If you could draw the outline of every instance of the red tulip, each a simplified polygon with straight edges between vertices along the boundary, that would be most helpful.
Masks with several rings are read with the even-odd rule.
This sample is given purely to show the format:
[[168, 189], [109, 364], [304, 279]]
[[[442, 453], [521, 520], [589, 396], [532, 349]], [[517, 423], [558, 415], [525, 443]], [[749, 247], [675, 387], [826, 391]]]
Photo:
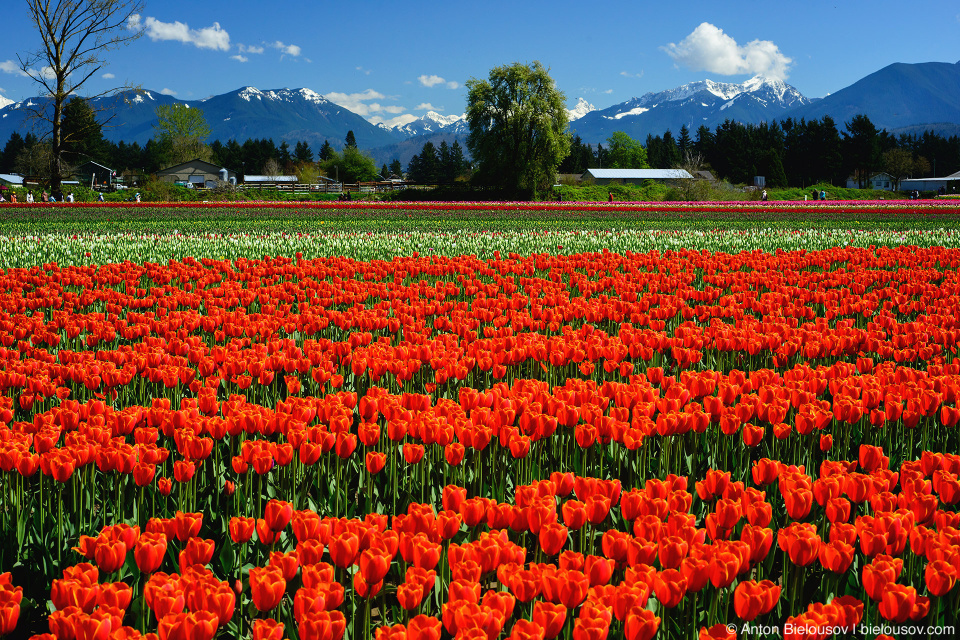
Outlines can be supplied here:
[[229, 522], [228, 526], [231, 539], [234, 543], [239, 544], [247, 542], [252, 538], [254, 531], [256, 522], [254, 518], [244, 517], [232, 517]]
[[679, 570], [673, 569], [666, 569], [656, 574], [653, 584], [655, 595], [662, 605], [667, 608], [673, 608], [677, 606], [683, 598], [686, 592], [687, 582]]
[[568, 534], [567, 528], [561, 524], [554, 522], [543, 526], [540, 531], [538, 537], [541, 548], [547, 556], [553, 556], [557, 555], [567, 542]]
[[271, 618], [258, 619], [253, 622], [253, 640], [282, 640], [283, 636], [284, 624]]
[[627, 613], [624, 625], [624, 633], [626, 640], [652, 640], [657, 633], [660, 625], [661, 619], [650, 611], [638, 606], [636, 606]]
[[554, 604], [542, 601], [538, 601], [534, 603], [532, 620], [542, 628], [544, 632], [544, 640], [551, 640], [557, 636], [560, 632], [566, 619], [567, 609], [563, 604]]
[[375, 475], [381, 472], [385, 466], [387, 459], [386, 454], [379, 452], [375, 452], [371, 451], [366, 453], [365, 460], [366, 469], [370, 474]]
[[748, 622], [753, 620], [757, 617], [765, 614], [772, 610], [780, 596], [781, 587], [768, 580], [758, 582], [750, 580], [739, 583], [734, 592], [734, 609], [738, 617]]
[[270, 566], [252, 568], [249, 573], [251, 597], [256, 608], [260, 611], [269, 611], [278, 606], [286, 590], [286, 582], [283, 577], [282, 571], [279, 567]]
[[264, 515], [263, 519], [271, 531], [278, 532], [283, 531], [293, 518], [293, 506], [288, 502], [272, 499], [264, 506]]

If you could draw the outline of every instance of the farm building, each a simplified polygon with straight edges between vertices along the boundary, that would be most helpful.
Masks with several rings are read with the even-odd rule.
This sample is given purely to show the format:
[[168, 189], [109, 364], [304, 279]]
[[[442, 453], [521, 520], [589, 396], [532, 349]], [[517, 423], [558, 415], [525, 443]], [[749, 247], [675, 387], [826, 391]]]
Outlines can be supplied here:
[[9, 187], [20, 187], [24, 185], [24, 180], [22, 176], [13, 174], [0, 174], [0, 186]]
[[[891, 175], [885, 172], [879, 172], [872, 175], [867, 182], [866, 188], [871, 188], [877, 190], [891, 190], [895, 181]], [[851, 176], [847, 178], [846, 188], [855, 189], [859, 188], [859, 182], [855, 176]]]
[[227, 169], [199, 159], [195, 159], [163, 169], [157, 172], [157, 178], [162, 181], [193, 185], [199, 187], [212, 187], [219, 181], [235, 183], [237, 179], [236, 173]]
[[92, 188], [99, 187], [104, 187], [110, 185], [115, 174], [113, 170], [93, 161], [88, 161], [75, 169], [72, 173], [79, 183]]
[[957, 193], [958, 186], [960, 188], [960, 171], [947, 176], [936, 178], [905, 179], [901, 180], [900, 185], [901, 191], [937, 191], [942, 188], [945, 193]]
[[690, 173], [682, 169], [604, 169], [592, 168], [586, 170], [582, 176], [582, 181], [598, 184], [608, 184], [616, 182], [626, 184], [640, 184], [647, 180], [667, 181], [693, 179]]
[[276, 187], [280, 185], [292, 185], [298, 182], [297, 176], [293, 175], [275, 175], [271, 176], [265, 175], [244, 175], [243, 180], [244, 185], [263, 188], [267, 188]]

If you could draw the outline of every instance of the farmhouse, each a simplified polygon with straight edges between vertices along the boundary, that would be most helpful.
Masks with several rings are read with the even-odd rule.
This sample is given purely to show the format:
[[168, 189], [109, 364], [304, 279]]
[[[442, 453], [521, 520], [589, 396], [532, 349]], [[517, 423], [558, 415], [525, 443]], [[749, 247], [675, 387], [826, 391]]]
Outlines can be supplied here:
[[585, 182], [593, 182], [597, 184], [608, 184], [616, 182], [627, 184], [640, 184], [646, 180], [668, 181], [694, 179], [690, 173], [682, 169], [604, 169], [592, 168], [586, 170], [580, 179]]
[[163, 169], [157, 172], [157, 178], [162, 181], [183, 184], [188, 184], [198, 187], [213, 187], [218, 181], [236, 183], [237, 177], [235, 172], [229, 170], [197, 158], [186, 162]]
[[[879, 190], [891, 190], [896, 181], [889, 173], [883, 172], [879, 172], [872, 175], [864, 188]], [[851, 189], [855, 189], [859, 188], [859, 182], [855, 176], [851, 176], [847, 178], [846, 188]]]

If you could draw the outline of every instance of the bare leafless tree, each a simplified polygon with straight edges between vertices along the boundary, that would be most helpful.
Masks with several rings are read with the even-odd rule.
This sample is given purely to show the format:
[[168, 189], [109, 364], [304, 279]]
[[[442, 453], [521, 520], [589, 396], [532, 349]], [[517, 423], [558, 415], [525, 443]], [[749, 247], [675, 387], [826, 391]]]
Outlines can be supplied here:
[[[63, 159], [64, 143], [61, 127], [64, 108], [71, 96], [79, 91], [87, 81], [106, 64], [105, 55], [109, 51], [129, 43], [142, 35], [138, 18], [143, 9], [143, 0], [27, 0], [28, 11], [41, 39], [42, 45], [35, 51], [18, 56], [20, 69], [29, 77], [41, 86], [44, 96], [50, 99], [49, 105], [35, 105], [32, 115], [48, 126], [51, 155], [50, 173], [51, 191], [59, 192], [64, 173]], [[113, 89], [97, 95], [101, 96], [118, 90]]]

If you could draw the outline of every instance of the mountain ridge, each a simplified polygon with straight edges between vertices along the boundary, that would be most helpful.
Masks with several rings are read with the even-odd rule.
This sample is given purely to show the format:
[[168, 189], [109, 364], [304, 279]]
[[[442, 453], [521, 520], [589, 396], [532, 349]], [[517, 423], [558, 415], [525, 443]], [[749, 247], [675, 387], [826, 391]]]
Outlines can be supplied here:
[[[642, 95], [599, 110], [582, 97], [568, 113], [570, 130], [588, 144], [604, 143], [614, 131], [622, 131], [641, 141], [669, 130], [677, 133], [686, 124], [692, 136], [701, 125], [712, 129], [727, 120], [753, 124], [788, 118], [818, 118], [829, 114], [839, 126], [859, 113], [865, 113], [880, 130], [915, 131], [925, 123], [950, 135], [960, 127], [960, 63], [893, 63], [824, 98], [810, 99], [782, 80], [755, 76], [741, 83], [719, 82], [708, 79]], [[211, 131], [210, 140], [273, 139], [276, 144], [305, 141], [316, 151], [326, 140], [339, 149], [351, 129], [360, 147], [371, 152], [378, 164], [397, 158], [406, 163], [427, 142], [458, 141], [465, 147], [467, 128], [463, 114], [446, 116], [431, 110], [413, 121], [393, 127], [373, 123], [309, 88], [263, 90], [247, 85], [233, 91], [196, 100], [182, 100], [160, 92], [146, 91], [92, 99], [96, 108], [104, 108], [115, 116], [103, 134], [110, 141], [143, 144], [154, 135], [156, 105], [179, 103], [203, 110]], [[44, 103], [42, 98], [33, 97], [17, 103], [0, 97], [0, 144], [15, 130], [25, 134], [30, 128], [25, 107]]]

